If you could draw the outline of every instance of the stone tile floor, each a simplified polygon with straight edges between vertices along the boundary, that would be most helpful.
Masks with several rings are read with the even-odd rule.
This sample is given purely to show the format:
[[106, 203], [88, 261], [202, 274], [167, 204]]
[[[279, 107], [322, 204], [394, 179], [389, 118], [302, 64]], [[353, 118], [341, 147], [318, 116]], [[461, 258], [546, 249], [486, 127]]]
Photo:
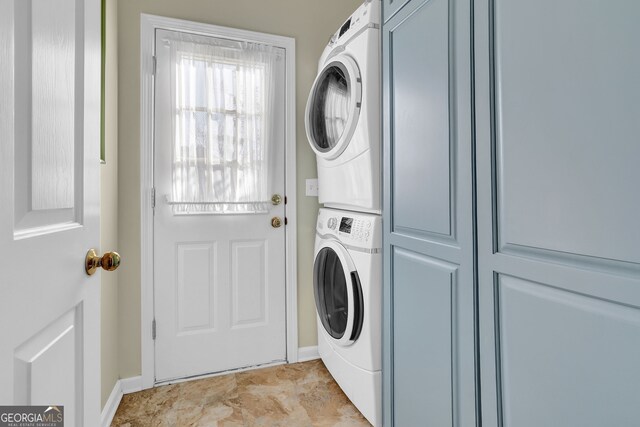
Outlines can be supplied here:
[[112, 422], [112, 427], [263, 427], [346, 427], [371, 426], [351, 403], [328, 372], [320, 360], [308, 362], [265, 368], [158, 387], [124, 396]]

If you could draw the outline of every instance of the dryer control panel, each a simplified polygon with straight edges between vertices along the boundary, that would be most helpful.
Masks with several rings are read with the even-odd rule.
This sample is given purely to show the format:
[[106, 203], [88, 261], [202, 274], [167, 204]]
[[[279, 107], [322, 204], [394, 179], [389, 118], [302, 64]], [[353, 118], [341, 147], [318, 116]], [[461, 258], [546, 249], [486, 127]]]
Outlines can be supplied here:
[[369, 247], [379, 247], [380, 245], [381, 221], [380, 216], [371, 214], [366, 214], [328, 209], [320, 209], [318, 216], [317, 231], [321, 234], [330, 234], [335, 236], [342, 241], [360, 246]]
[[332, 46], [339, 43], [342, 44], [344, 40], [348, 39], [360, 31], [361, 29], [366, 28], [372, 25], [377, 28], [379, 28], [381, 20], [380, 16], [381, 4], [380, 0], [366, 0], [343, 24], [330, 38], [329, 45]]

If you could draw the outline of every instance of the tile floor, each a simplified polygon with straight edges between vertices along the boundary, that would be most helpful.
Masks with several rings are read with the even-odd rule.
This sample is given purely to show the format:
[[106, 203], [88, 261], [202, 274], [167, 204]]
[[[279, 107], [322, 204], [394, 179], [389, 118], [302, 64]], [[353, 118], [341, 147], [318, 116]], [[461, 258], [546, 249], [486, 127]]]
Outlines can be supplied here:
[[331, 427], [371, 426], [351, 403], [330, 375], [320, 360], [308, 362], [278, 366], [163, 386], [124, 396], [113, 420], [112, 427], [205, 427]]

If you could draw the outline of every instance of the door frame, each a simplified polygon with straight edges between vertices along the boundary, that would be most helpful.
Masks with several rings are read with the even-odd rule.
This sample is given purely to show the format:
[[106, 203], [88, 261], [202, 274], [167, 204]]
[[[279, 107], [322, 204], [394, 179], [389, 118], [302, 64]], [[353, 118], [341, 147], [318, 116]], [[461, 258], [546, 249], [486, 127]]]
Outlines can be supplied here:
[[155, 375], [155, 350], [152, 327], [154, 316], [153, 247], [153, 205], [154, 103], [155, 33], [157, 29], [184, 32], [207, 36], [228, 38], [271, 45], [285, 49], [285, 184], [287, 226], [285, 230], [285, 252], [286, 358], [288, 363], [298, 362], [297, 275], [297, 230], [296, 195], [296, 130], [295, 79], [295, 39], [286, 37], [195, 22], [146, 14], [141, 14], [140, 29], [140, 137], [141, 144], [140, 163], [141, 255], [141, 355], [142, 389], [152, 388], [156, 384]]

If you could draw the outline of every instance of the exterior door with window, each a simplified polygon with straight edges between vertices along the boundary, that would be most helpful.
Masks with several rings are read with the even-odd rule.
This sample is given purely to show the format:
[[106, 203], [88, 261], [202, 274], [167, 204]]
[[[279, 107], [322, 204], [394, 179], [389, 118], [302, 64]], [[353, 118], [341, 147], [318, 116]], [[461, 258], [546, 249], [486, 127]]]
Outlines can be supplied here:
[[154, 174], [155, 199], [154, 230], [154, 270], [156, 333], [156, 382], [286, 360], [285, 250], [285, 71], [284, 49], [255, 43], [162, 30], [156, 31], [155, 131]]
[[[88, 248], [99, 248], [100, 6], [99, 0], [58, 0], [48, 1], [0, 0], [0, 405], [44, 405], [41, 414], [51, 405], [63, 406], [65, 427], [99, 426], [100, 411], [100, 276], [88, 277], [83, 267]], [[60, 414], [56, 409], [50, 409], [47, 414]]]

